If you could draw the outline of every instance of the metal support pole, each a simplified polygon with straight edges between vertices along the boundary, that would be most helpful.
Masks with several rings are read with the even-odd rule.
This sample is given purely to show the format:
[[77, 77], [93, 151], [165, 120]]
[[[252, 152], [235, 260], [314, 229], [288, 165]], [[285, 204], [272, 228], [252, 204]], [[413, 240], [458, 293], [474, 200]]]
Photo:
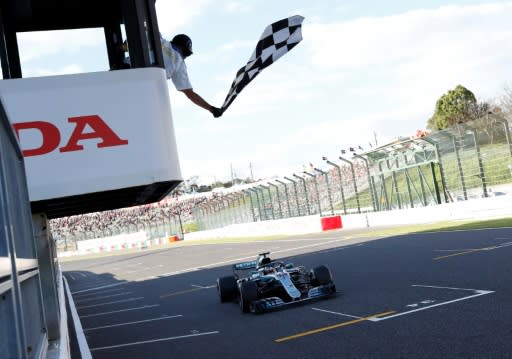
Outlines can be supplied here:
[[309, 176], [313, 178], [314, 188], [315, 186], [315, 191], [317, 196], [317, 200], [319, 215], [322, 216], [322, 212], [320, 196], [318, 188], [318, 185], [316, 176], [306, 171], [303, 171], [304, 174]]
[[249, 188], [248, 190], [256, 194], [256, 198], [258, 203], [259, 219], [261, 222], [263, 219], [264, 221], [262, 208], [259, 196], [259, 192], [257, 189], [253, 188]]
[[277, 199], [279, 214], [279, 218], [283, 218], [283, 214], [281, 205], [281, 201], [279, 193], [279, 189], [278, 186], [270, 182], [268, 182], [268, 185], [274, 187], [276, 191], [276, 195]]
[[339, 177], [339, 181], [340, 187], [341, 197], [344, 214], [347, 214], [347, 211], [345, 198], [343, 185], [342, 181], [342, 177], [341, 170], [340, 166], [328, 160], [326, 160], [327, 163], [332, 166], [336, 168]]
[[[440, 153], [438, 143], [433, 140], [428, 138], [429, 137], [426, 137], [422, 138], [418, 138], [428, 143], [434, 147], [437, 163], [438, 161], [439, 170], [441, 178], [441, 182], [443, 186], [443, 192], [445, 200], [445, 204], [449, 202], [447, 183], [446, 185], [446, 176], [444, 171], [444, 167]], [[511, 155], [512, 157], [512, 152]]]
[[482, 183], [483, 195], [485, 198], [488, 197], [487, 181], [484, 168], [483, 163], [480, 147], [478, 143], [477, 133], [477, 129], [469, 128], [468, 126], [467, 131], [470, 132], [473, 136], [475, 145], [475, 149], [477, 154], [477, 159], [479, 167], [479, 177]]
[[366, 158], [360, 155], [354, 154], [353, 156], [361, 160], [365, 163], [367, 173], [369, 190], [371, 196], [372, 204], [374, 211], [377, 211], [377, 195], [375, 185], [373, 178], [370, 173], [369, 162]]
[[328, 199], [331, 212], [331, 215], [334, 215], [334, 210], [332, 198], [329, 181], [328, 177], [328, 173], [317, 168], [314, 168], [314, 170], [321, 174], [325, 176], [326, 183], [327, 189]]
[[295, 174], [292, 174], [292, 176], [302, 181], [304, 189], [306, 202], [307, 210], [308, 215], [311, 215], [311, 210], [309, 202], [308, 193], [305, 179], [302, 177]]
[[[253, 218], [253, 222], [256, 222], [257, 220], [256, 215], [254, 211], [254, 203], [252, 197], [251, 191], [245, 190], [242, 191], [249, 196], [250, 203], [251, 209], [251, 213]], [[245, 196], [244, 199], [245, 201]]]
[[339, 159], [350, 165], [351, 171], [351, 173], [353, 181], [355, 197], [356, 197], [356, 201], [358, 212], [359, 213], [361, 213], [360, 204], [360, 200], [357, 185], [357, 180], [355, 175], [354, 164], [350, 161], [340, 156]]
[[286, 183], [279, 180], [277, 180], [275, 181], [283, 185], [285, 190], [285, 194], [287, 206], [288, 212], [288, 217], [291, 217], [291, 210], [289, 198], [288, 187]]
[[457, 141], [456, 135], [452, 135], [452, 142], [453, 144], [456, 157], [458, 169], [459, 171], [460, 179], [462, 187], [464, 199], [466, 200], [468, 199], [466, 186], [464, 176], [464, 174], [460, 157], [459, 148]]
[[259, 185], [259, 186], [263, 191], [263, 189], [267, 190], [269, 198], [270, 207], [272, 216], [273, 221], [274, 220], [276, 219], [275, 216], [274, 210], [273, 201], [270, 189], [269, 187], [263, 185]]
[[297, 182], [287, 177], [283, 177], [287, 180], [293, 183], [295, 195], [296, 206], [297, 210], [297, 215], [300, 216], [301, 216], [299, 200], [298, 199]]

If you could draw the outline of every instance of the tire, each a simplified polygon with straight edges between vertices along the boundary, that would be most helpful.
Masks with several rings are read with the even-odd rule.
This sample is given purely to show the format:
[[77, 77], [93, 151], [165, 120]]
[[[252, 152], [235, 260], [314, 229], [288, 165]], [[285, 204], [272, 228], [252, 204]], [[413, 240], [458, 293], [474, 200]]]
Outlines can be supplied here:
[[257, 290], [257, 285], [255, 282], [247, 281], [241, 283], [240, 288], [240, 307], [242, 312], [246, 313], [250, 312], [251, 308], [251, 303], [258, 299]]
[[222, 277], [217, 279], [217, 288], [221, 304], [222, 303], [227, 302], [235, 300], [237, 293], [238, 288], [237, 287], [237, 282], [235, 276], [228, 276]]
[[314, 268], [311, 270], [313, 283], [316, 286], [320, 285], [324, 285], [328, 284], [332, 282], [332, 276], [330, 271], [326, 266], [322, 265]]

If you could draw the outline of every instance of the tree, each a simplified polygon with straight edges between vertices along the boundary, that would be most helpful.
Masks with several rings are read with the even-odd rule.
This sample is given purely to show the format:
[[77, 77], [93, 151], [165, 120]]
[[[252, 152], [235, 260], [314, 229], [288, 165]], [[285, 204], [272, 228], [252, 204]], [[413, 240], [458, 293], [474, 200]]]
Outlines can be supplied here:
[[437, 100], [434, 113], [427, 123], [427, 128], [434, 130], [441, 130], [452, 126], [456, 124], [464, 123], [475, 118], [475, 114], [480, 111], [477, 101], [473, 93], [466, 88], [460, 85], [449, 91]]

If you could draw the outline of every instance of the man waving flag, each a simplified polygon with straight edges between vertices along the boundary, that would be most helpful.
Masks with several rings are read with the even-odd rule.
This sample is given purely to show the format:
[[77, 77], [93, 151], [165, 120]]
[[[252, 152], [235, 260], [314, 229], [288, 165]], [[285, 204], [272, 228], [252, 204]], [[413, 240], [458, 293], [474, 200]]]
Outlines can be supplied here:
[[298, 44], [302, 40], [301, 25], [304, 19], [302, 16], [297, 15], [277, 21], [266, 27], [259, 40], [254, 51], [247, 64], [243, 67], [239, 69], [229, 91], [224, 103], [221, 108], [222, 112], [226, 110], [246, 85], [251, 81], [265, 68], [272, 64]]

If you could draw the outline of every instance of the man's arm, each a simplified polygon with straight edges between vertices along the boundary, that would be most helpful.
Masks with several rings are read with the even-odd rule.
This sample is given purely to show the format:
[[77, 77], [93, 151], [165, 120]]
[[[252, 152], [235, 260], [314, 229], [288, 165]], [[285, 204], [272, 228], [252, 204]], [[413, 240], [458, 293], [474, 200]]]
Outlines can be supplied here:
[[181, 90], [193, 103], [200, 107], [201, 107], [206, 110], [212, 112], [214, 108], [215, 107], [211, 105], [192, 89], [183, 89], [185, 90]]

